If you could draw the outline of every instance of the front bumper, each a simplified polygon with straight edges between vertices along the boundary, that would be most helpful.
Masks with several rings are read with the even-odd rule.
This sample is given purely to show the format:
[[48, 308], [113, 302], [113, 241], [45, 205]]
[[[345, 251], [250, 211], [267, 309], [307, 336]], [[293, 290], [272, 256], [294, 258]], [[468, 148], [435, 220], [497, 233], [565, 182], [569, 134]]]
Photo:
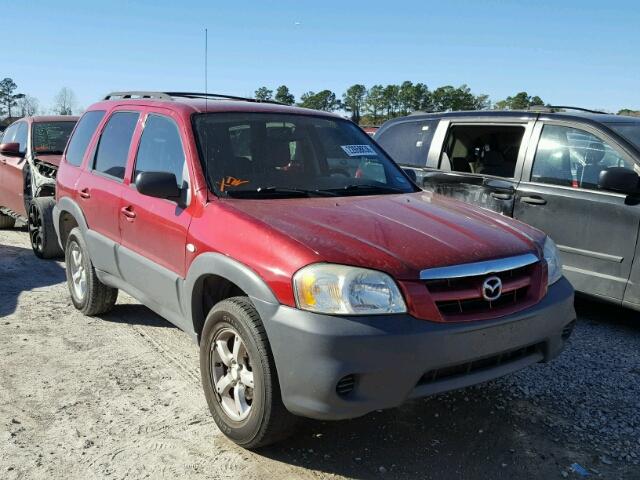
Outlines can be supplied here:
[[[310, 313], [289, 307], [253, 300], [264, 322], [275, 360], [284, 404], [294, 414], [318, 419], [333, 420], [357, 417], [375, 410], [395, 407], [407, 400], [480, 383], [515, 371], [537, 362], [551, 360], [562, 351], [571, 324], [576, 317], [573, 305], [574, 292], [569, 282], [564, 277], [552, 286], [542, 301], [526, 310], [494, 320], [462, 323], [438, 323], [415, 319], [409, 315], [397, 315], [366, 317], [340, 317]], [[335, 389], [338, 382], [347, 375], [354, 375], [355, 385], [350, 393], [340, 396]], [[442, 373], [427, 379], [435, 371]]]

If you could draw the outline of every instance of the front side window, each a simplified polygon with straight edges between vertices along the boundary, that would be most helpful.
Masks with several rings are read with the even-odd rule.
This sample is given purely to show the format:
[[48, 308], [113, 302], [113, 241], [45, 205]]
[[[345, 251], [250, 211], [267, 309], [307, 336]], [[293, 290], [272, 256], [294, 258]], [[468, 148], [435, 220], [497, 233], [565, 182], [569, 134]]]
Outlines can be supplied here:
[[175, 175], [178, 187], [183, 188], [183, 179], [185, 175], [185, 156], [178, 128], [174, 121], [164, 116], [150, 114], [147, 118], [140, 142], [136, 159], [134, 178], [140, 173], [150, 171], [171, 173]]
[[525, 130], [525, 126], [477, 125], [453, 125], [449, 130], [440, 161], [440, 170], [487, 175], [509, 178], [514, 176], [520, 149]]
[[398, 123], [391, 126], [376, 136], [376, 140], [395, 161], [403, 165], [420, 166], [426, 166], [429, 149], [438, 123], [437, 119], [429, 121], [413, 121]]
[[66, 162], [74, 166], [80, 166], [82, 162], [86, 150], [99, 124], [105, 115], [105, 111], [99, 110], [86, 112], [79, 121], [75, 130], [69, 142], [66, 155]]
[[75, 121], [65, 121], [63, 122], [42, 122], [34, 123], [32, 127], [32, 145], [33, 151], [37, 154], [56, 154], [60, 155], [64, 152], [67, 142], [75, 124]]
[[586, 189], [597, 189], [600, 173], [610, 167], [623, 167], [635, 169], [635, 165], [623, 157], [613, 148], [599, 137], [580, 129], [556, 125], [544, 125], [534, 160], [531, 181]]
[[7, 128], [4, 132], [2, 139], [2, 143], [16, 143], [16, 140], [15, 140], [18, 129], [20, 124], [16, 123]]
[[248, 198], [271, 197], [364, 195], [413, 192], [415, 188], [405, 175], [365, 133], [349, 121], [311, 116], [261, 113], [219, 113], [197, 115], [193, 120], [204, 171], [212, 190], [218, 195]]
[[133, 134], [139, 117], [139, 113], [133, 112], [116, 112], [110, 117], [103, 130], [96, 151], [94, 163], [94, 170], [121, 180], [124, 178], [128, 154], [130, 147]]

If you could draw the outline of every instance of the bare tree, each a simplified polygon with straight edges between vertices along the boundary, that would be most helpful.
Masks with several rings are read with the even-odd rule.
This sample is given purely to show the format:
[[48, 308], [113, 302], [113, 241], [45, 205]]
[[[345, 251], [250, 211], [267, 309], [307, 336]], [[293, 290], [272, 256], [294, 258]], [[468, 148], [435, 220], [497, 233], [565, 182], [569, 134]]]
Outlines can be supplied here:
[[22, 117], [28, 116], [32, 116], [37, 114], [39, 109], [39, 102], [36, 98], [29, 95], [25, 95], [17, 100], [17, 106], [19, 110]]
[[71, 89], [67, 87], [63, 87], [54, 98], [54, 104], [53, 109], [56, 114], [63, 115], [72, 115], [74, 110], [76, 106], [76, 98], [74, 93]]

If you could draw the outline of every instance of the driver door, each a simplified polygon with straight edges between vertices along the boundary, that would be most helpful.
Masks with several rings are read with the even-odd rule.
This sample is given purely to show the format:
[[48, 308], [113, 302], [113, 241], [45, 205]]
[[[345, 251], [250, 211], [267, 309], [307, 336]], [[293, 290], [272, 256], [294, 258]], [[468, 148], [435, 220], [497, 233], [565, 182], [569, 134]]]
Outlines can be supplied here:
[[597, 185], [600, 171], [613, 166], [626, 167], [640, 171], [633, 159], [613, 138], [594, 128], [568, 122], [546, 121], [537, 123], [527, 155], [522, 181], [517, 188], [514, 217], [546, 232], [556, 243], [561, 253], [565, 275], [578, 291], [621, 302], [625, 293], [634, 257], [640, 219], [640, 205], [625, 194], [600, 190]]

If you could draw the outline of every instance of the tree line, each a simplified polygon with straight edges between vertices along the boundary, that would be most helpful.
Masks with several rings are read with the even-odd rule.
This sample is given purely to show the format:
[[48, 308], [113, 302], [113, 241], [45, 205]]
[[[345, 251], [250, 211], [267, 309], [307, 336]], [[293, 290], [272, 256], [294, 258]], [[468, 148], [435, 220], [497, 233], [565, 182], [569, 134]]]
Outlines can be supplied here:
[[[45, 112], [37, 98], [24, 93], [17, 92], [18, 88], [17, 84], [12, 79], [7, 77], [0, 81], [0, 117], [5, 117], [12, 118], [37, 115]], [[61, 115], [72, 115], [79, 112], [75, 95], [73, 91], [67, 87], [63, 87], [54, 97], [53, 105], [45, 111], [52, 114]]]

